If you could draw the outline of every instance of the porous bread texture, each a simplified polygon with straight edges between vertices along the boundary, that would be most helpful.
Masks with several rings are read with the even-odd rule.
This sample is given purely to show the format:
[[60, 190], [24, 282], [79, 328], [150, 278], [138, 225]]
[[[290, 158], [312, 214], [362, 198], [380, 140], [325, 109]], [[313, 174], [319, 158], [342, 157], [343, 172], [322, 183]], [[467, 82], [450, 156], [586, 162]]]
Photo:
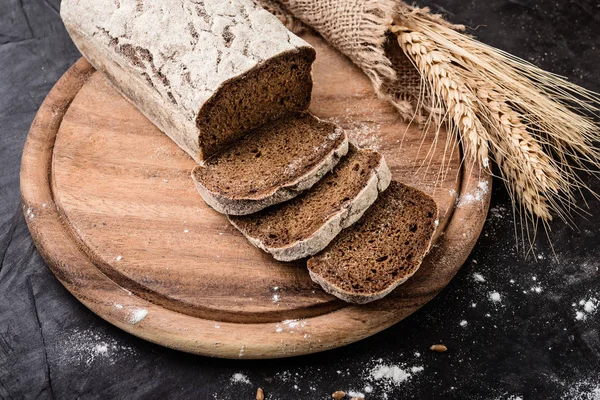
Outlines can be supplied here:
[[324, 249], [331, 240], [343, 229], [358, 221], [366, 210], [373, 204], [379, 194], [387, 188], [391, 180], [391, 173], [382, 155], [376, 151], [358, 148], [351, 144], [348, 153], [337, 166], [311, 189], [288, 202], [277, 205], [247, 216], [229, 216], [230, 222], [254, 245], [273, 255], [275, 259], [282, 261], [291, 261], [313, 255]]
[[192, 171], [192, 177], [199, 192], [207, 204], [217, 211], [225, 214], [238, 215], [245, 215], [257, 212], [265, 208], [291, 199], [311, 187], [333, 168], [348, 151], [348, 140], [345, 132], [338, 126], [330, 122], [322, 121], [307, 113], [295, 113], [267, 123], [252, 131], [229, 147], [207, 160]]
[[124, 0], [62, 0], [61, 16], [73, 41], [90, 63], [152, 122], [199, 163], [240, 137], [243, 133], [285, 113], [304, 110], [309, 106], [312, 87], [311, 68], [316, 53], [310, 45], [290, 32], [272, 15], [250, 0], [154, 0], [150, 1]]
[[321, 285], [325, 291], [347, 302], [361, 304], [380, 299], [411, 277], [417, 271], [430, 248], [438, 212], [435, 202], [431, 197], [416, 189], [392, 181], [388, 188], [367, 211], [358, 222], [340, 233], [325, 250], [309, 259], [307, 263], [311, 279]]

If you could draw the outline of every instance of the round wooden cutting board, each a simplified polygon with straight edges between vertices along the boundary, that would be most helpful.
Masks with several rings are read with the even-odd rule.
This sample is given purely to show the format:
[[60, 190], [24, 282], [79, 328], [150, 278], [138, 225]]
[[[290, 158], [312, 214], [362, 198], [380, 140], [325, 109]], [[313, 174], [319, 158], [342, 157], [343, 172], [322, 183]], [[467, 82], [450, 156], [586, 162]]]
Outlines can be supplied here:
[[[24, 212], [35, 243], [57, 278], [80, 301], [105, 320], [137, 336], [165, 346], [197, 354], [231, 358], [274, 358], [311, 353], [342, 346], [369, 336], [400, 321], [432, 299], [458, 271], [480, 234], [489, 205], [490, 179], [473, 166], [460, 164], [458, 150], [452, 152], [445, 131], [424, 135], [417, 126], [404, 124], [390, 104], [377, 98], [366, 76], [318, 37], [305, 36], [317, 49], [311, 111], [317, 116], [340, 123], [356, 143], [381, 150], [392, 170], [393, 178], [431, 193], [439, 205], [440, 213], [436, 244], [415, 276], [384, 299], [362, 306], [349, 305], [325, 293], [309, 277], [304, 262], [280, 263], [253, 246], [220, 215], [203, 203], [189, 175], [195, 163], [104, 81], [84, 59], [77, 62], [54, 87], [40, 108], [28, 137], [22, 161], [21, 182]], [[438, 174], [443, 164], [446, 174]]]

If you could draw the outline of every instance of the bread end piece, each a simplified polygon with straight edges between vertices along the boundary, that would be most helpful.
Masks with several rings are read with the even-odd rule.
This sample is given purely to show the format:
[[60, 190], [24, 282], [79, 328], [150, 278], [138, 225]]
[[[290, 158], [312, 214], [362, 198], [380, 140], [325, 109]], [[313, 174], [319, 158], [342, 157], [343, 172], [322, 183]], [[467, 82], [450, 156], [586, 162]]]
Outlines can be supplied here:
[[388, 294], [415, 274], [431, 246], [438, 212], [437, 206], [432, 198], [418, 190], [393, 181], [387, 191], [383, 193], [358, 223], [343, 231], [325, 250], [308, 260], [307, 266], [312, 280], [322, 286], [325, 291], [349, 303], [364, 304], [380, 299]]

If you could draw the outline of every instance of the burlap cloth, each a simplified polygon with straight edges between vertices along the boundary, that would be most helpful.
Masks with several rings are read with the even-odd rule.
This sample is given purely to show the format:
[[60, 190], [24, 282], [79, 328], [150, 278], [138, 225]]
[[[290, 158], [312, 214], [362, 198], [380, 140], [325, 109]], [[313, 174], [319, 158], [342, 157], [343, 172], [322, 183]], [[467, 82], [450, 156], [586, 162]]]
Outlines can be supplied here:
[[[391, 102], [405, 119], [423, 122], [430, 111], [426, 99], [429, 94], [421, 92], [428, 86], [422, 84], [422, 77], [411, 61], [403, 52], [393, 34], [388, 31], [393, 21], [409, 18], [411, 13], [420, 11], [398, 0], [257, 0], [261, 5], [279, 18], [292, 32], [299, 33], [305, 29], [312, 29], [317, 32], [333, 46], [353, 61], [370, 79], [378, 95]], [[460, 29], [460, 26], [452, 26], [435, 15], [428, 15], [432, 19]]]

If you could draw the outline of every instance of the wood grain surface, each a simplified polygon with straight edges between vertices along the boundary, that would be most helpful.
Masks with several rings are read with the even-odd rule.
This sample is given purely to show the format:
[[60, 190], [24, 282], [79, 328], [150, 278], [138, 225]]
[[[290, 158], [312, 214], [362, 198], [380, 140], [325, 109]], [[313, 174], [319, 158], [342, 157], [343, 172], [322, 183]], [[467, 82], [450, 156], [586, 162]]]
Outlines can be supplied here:
[[311, 111], [317, 116], [339, 122], [355, 142], [382, 151], [395, 179], [429, 192], [440, 206], [438, 240], [415, 276], [382, 300], [363, 306], [349, 305], [323, 292], [309, 277], [304, 262], [280, 263], [250, 244], [228, 222], [226, 218], [207, 207], [197, 193], [189, 174], [196, 163], [128, 103], [82, 58], [59, 81], [43, 103], [31, 127], [22, 159], [21, 188], [25, 215], [35, 243], [56, 276], [73, 295], [102, 318], [135, 335], [165, 346], [197, 354], [231, 358], [274, 358], [311, 353], [342, 346], [381, 331], [409, 315], [433, 298], [455, 275], [473, 247], [482, 228], [488, 208], [491, 180], [472, 165], [460, 165], [458, 150], [450, 153], [445, 131], [424, 133], [416, 126], [403, 123], [393, 108], [375, 95], [366, 76], [319, 38], [304, 36], [317, 50]]

